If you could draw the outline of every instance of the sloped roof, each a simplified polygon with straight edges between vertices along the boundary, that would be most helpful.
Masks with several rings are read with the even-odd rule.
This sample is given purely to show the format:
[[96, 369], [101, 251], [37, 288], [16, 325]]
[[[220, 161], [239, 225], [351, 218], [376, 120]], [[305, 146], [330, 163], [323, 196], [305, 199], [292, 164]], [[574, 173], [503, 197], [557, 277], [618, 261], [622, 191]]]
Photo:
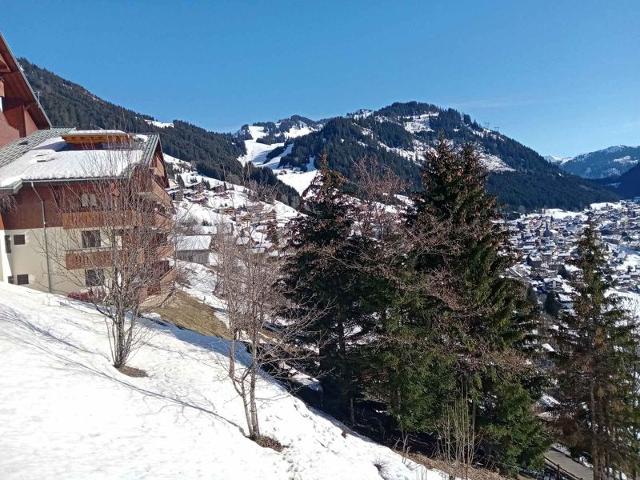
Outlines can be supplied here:
[[182, 236], [178, 237], [177, 242], [177, 251], [209, 251], [212, 239], [211, 235], [192, 235], [190, 236]]
[[17, 192], [23, 183], [60, 182], [78, 180], [121, 177], [131, 172], [136, 165], [149, 165], [159, 143], [159, 134], [131, 135], [136, 140], [130, 144], [105, 148], [73, 148], [63, 139], [63, 135], [73, 132], [81, 135], [83, 131], [66, 128], [37, 131], [26, 137], [0, 148], [0, 190]]
[[25, 98], [31, 100], [26, 106], [33, 119], [39, 129], [47, 129], [51, 127], [51, 123], [31, 86], [2, 34], [0, 32], [0, 56], [3, 61], [2, 65], [7, 71], [1, 72], [3, 81], [12, 86]]

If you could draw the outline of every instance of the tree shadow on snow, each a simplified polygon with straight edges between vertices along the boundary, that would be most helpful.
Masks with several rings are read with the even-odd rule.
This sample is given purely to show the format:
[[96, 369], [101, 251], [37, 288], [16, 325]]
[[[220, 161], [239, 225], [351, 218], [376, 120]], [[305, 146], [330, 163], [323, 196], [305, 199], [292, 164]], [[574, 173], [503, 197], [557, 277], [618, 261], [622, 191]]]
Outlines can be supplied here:
[[[89, 350], [67, 338], [64, 338], [29, 321], [25, 315], [10, 307], [0, 304], [0, 335], [18, 344], [24, 345], [37, 350], [49, 358], [59, 360], [65, 367], [49, 366], [53, 369], [66, 371], [73, 370], [79, 373], [86, 374], [104, 379], [120, 385], [148, 397], [167, 401], [172, 406], [179, 407], [182, 413], [186, 409], [191, 409], [208, 414], [233, 426], [244, 436], [244, 431], [241, 426], [215, 412], [213, 403], [203, 395], [199, 395], [206, 405], [188, 401], [176, 395], [155, 391], [133, 383], [125, 376], [109, 365], [109, 370], [105, 371], [96, 368], [89, 365], [90, 356], [96, 356], [97, 352]], [[185, 341], [189, 341], [203, 348], [210, 348], [212, 344], [195, 338], [197, 334], [184, 332]], [[8, 324], [15, 326], [24, 332], [12, 334]], [[86, 355], [86, 364], [73, 356]], [[223, 345], [215, 345], [221, 352], [229, 350]], [[175, 334], [178, 328], [168, 328]], [[161, 346], [155, 345], [151, 348], [163, 349]], [[108, 357], [104, 355], [99, 355], [108, 362]], [[175, 337], [182, 339], [179, 332]]]

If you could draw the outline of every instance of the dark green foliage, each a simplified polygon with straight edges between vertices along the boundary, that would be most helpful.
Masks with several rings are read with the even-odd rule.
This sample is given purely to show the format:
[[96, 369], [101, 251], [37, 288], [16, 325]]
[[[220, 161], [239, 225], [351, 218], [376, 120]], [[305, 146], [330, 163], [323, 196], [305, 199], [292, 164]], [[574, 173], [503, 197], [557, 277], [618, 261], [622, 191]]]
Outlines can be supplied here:
[[558, 410], [558, 425], [564, 440], [575, 452], [588, 452], [591, 456], [596, 480], [608, 478], [607, 471], [623, 471], [628, 474], [635, 474], [638, 467], [638, 405], [639, 399], [637, 374], [638, 364], [638, 340], [637, 325], [630, 313], [624, 310], [620, 298], [611, 291], [613, 284], [606, 279], [610, 277], [603, 245], [594, 224], [588, 223], [578, 244], [576, 265], [580, 268], [581, 276], [571, 283], [574, 288], [573, 309], [561, 316], [560, 329], [556, 332], [557, 398], [560, 403]]
[[640, 163], [616, 179], [617, 184], [618, 182], [617, 190], [623, 198], [631, 198], [640, 196]]
[[368, 332], [368, 309], [364, 300], [367, 294], [366, 285], [353, 262], [361, 250], [359, 237], [350, 235], [354, 224], [348, 201], [341, 189], [343, 180], [338, 173], [323, 169], [322, 178], [318, 177], [310, 187], [312, 194], [303, 205], [303, 211], [306, 215], [295, 220], [289, 247], [292, 253], [287, 266], [286, 290], [296, 306], [298, 317], [305, 317], [311, 308], [321, 312], [308, 327], [306, 340], [318, 346], [321, 355], [320, 368], [328, 408], [334, 411], [344, 411], [355, 394], [354, 359], [353, 353], [354, 343]]
[[[434, 105], [414, 102], [392, 104], [375, 112], [371, 116], [343, 117], [327, 120], [322, 130], [294, 140], [294, 146], [291, 154], [281, 160], [281, 164], [305, 168], [310, 157], [319, 158], [324, 152], [328, 157], [329, 167], [339, 172], [351, 181], [357, 181], [354, 166], [355, 161], [365, 157], [374, 158], [383, 165], [388, 167], [405, 181], [410, 189], [419, 187], [419, 169], [414, 160], [387, 149], [398, 148], [412, 151], [414, 140], [433, 146], [441, 135], [459, 145], [470, 143], [477, 145], [485, 154], [498, 157], [513, 171], [490, 174], [487, 187], [490, 193], [496, 195], [502, 204], [513, 210], [527, 210], [546, 207], [573, 209], [581, 208], [592, 202], [616, 200], [617, 195], [609, 189], [595, 183], [562, 172], [558, 167], [551, 165], [533, 150], [506, 136], [481, 127], [468, 116], [451, 109], [442, 109]], [[411, 134], [403, 126], [404, 122], [421, 115], [428, 116], [428, 128]]]
[[268, 152], [266, 156], [267, 160], [270, 160], [280, 155], [287, 149], [286, 145], [284, 146], [276, 147], [276, 148]]
[[[506, 270], [515, 260], [505, 252], [507, 237], [494, 198], [485, 192], [483, 171], [476, 153], [470, 146], [458, 152], [443, 141], [437, 144], [437, 153], [428, 158], [422, 175], [423, 187], [403, 225], [396, 216], [383, 230], [371, 226], [373, 202], [354, 203], [343, 194], [344, 182], [340, 174], [323, 166], [322, 177], [313, 186], [314, 195], [304, 204], [306, 216], [296, 221], [287, 280], [290, 287], [296, 287], [292, 300], [301, 309], [310, 303], [324, 307], [322, 316], [309, 331], [310, 338], [321, 347], [325, 392], [340, 400], [333, 411], [348, 417], [349, 401], [363, 397], [384, 403], [399, 430], [405, 434], [421, 433], [437, 437], [453, 405], [467, 405], [483, 459], [511, 472], [522, 466], [536, 466], [548, 443], [539, 420], [533, 414], [533, 402], [539, 397], [544, 383], [539, 372], [527, 361], [527, 354], [533, 347], [533, 330], [538, 318], [524, 285], [505, 276]], [[331, 122], [338, 134], [353, 127], [343, 119]]]
[[[79, 85], [66, 80], [21, 58], [20, 62], [34, 90], [39, 93], [41, 102], [54, 125], [71, 126], [86, 129], [120, 129], [130, 132], [156, 132], [160, 134], [163, 150], [169, 155], [193, 162], [201, 174], [235, 183], [241, 183], [243, 179], [243, 167], [236, 159], [246, 152], [243, 141], [235, 135], [211, 132], [183, 121], [174, 120], [173, 127], [160, 128], [148, 123], [153, 118], [132, 111], [100, 99]], [[253, 177], [263, 179], [270, 185], [277, 184], [281, 199], [289, 199], [288, 204], [298, 204], [298, 195], [294, 190], [283, 184], [270, 172], [258, 175], [252, 173]]]
[[[507, 469], [536, 462], [547, 444], [539, 421], [533, 416], [532, 405], [539, 394], [540, 374], [528, 366], [523, 351], [530, 344], [535, 318], [533, 308], [529, 303], [525, 286], [505, 276], [505, 271], [514, 261], [510, 255], [503, 253], [507, 244], [506, 231], [498, 221], [500, 217], [495, 200], [485, 192], [483, 170], [476, 152], [469, 145], [457, 152], [442, 140], [436, 146], [437, 152], [428, 158], [423, 174], [423, 190], [415, 199], [415, 209], [406, 220], [418, 246], [410, 251], [405, 267], [409, 276], [407, 284], [411, 286], [399, 306], [403, 318], [401, 324], [410, 329], [435, 359], [433, 366], [449, 365], [448, 372], [440, 372], [439, 377], [454, 387], [429, 414], [437, 420], [446, 405], [467, 391], [471, 402], [469, 408], [480, 439], [480, 450], [485, 457]], [[427, 402], [431, 385], [422, 385], [419, 390]], [[422, 428], [434, 428], [432, 419]]]
[[319, 158], [323, 155], [327, 156], [329, 168], [338, 172], [351, 181], [357, 181], [354, 163], [363, 158], [376, 158], [379, 163], [389, 168], [403, 179], [411, 179], [413, 188], [418, 186], [419, 180], [418, 176], [419, 168], [416, 164], [385, 150], [379, 150], [376, 145], [371, 144], [370, 139], [363, 131], [361, 127], [348, 118], [337, 118], [328, 121], [322, 130], [310, 134], [295, 140], [291, 153], [280, 161], [283, 166], [289, 165], [305, 169], [310, 157]]
[[296, 190], [289, 186], [280, 182], [271, 169], [256, 167], [251, 164], [246, 164], [243, 170], [243, 176], [244, 180], [254, 181], [260, 185], [272, 187], [276, 189], [276, 200], [292, 206], [294, 208], [298, 208], [300, 201], [300, 197]]

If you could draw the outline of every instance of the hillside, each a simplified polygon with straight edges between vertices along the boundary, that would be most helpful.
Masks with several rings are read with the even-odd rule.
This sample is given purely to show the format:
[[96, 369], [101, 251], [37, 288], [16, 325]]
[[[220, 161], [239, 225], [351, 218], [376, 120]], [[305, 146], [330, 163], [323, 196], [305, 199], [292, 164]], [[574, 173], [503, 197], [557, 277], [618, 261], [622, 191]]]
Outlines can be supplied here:
[[571, 157], [559, 158], [550, 156], [544, 157], [549, 161], [557, 165], [563, 170], [567, 172], [584, 178], [593, 179], [599, 179], [620, 176], [628, 171], [640, 162], [640, 147], [620, 146], [610, 147], [600, 150]]
[[183, 121], [159, 122], [150, 117], [113, 104], [99, 98], [84, 88], [22, 59], [24, 70], [54, 124], [77, 126], [81, 128], [118, 128], [134, 132], [160, 132], [165, 153], [194, 162], [198, 171], [204, 175], [241, 184], [246, 177], [277, 188], [279, 200], [295, 207], [299, 202], [299, 195], [312, 176], [308, 175], [301, 182], [300, 174], [314, 169], [314, 160], [326, 152], [330, 166], [355, 181], [354, 161], [366, 157], [374, 157], [406, 180], [410, 189], [418, 186], [419, 166], [417, 162], [441, 135], [457, 143], [472, 142], [478, 146], [489, 171], [488, 187], [508, 208], [526, 210], [544, 207], [575, 209], [594, 202], [615, 200], [617, 195], [605, 187], [562, 172], [557, 166], [551, 165], [533, 150], [502, 134], [482, 127], [466, 115], [454, 110], [419, 102], [396, 103], [375, 111], [363, 110], [340, 117], [316, 121], [297, 115], [275, 122], [264, 122], [244, 126], [235, 134], [211, 132]]
[[243, 142], [235, 135], [211, 132], [186, 122], [177, 120], [170, 123], [158, 122], [150, 116], [132, 111], [99, 98], [81, 86], [62, 78], [47, 70], [39, 67], [24, 59], [19, 60], [34, 90], [39, 93], [41, 102], [53, 124], [57, 126], [72, 126], [82, 128], [116, 128], [131, 132], [156, 132], [160, 134], [163, 148], [166, 153], [175, 157], [187, 159], [195, 164], [199, 172], [206, 175], [238, 184], [242, 183], [243, 177], [249, 177], [263, 184], [277, 185], [279, 199], [291, 205], [297, 205], [298, 201], [297, 193], [280, 182], [269, 172], [250, 168], [246, 169], [236, 160], [245, 153]]
[[284, 169], [307, 171], [314, 168], [314, 162], [323, 152], [328, 155], [329, 166], [343, 173], [348, 178], [356, 182], [354, 162], [360, 158], [373, 157], [390, 168], [414, 187], [418, 184], [419, 167], [418, 163], [441, 135], [459, 145], [471, 141], [480, 149], [484, 163], [489, 172], [488, 187], [505, 204], [512, 209], [531, 209], [544, 207], [581, 208], [590, 203], [615, 199], [616, 195], [604, 187], [562, 172], [558, 167], [551, 165], [533, 150], [498, 132], [483, 128], [468, 116], [452, 109], [444, 109], [426, 103], [410, 102], [393, 104], [376, 111], [363, 110], [344, 116], [312, 123], [307, 122], [297, 128], [305, 128], [308, 134], [287, 137], [280, 128], [281, 122], [256, 124], [241, 131], [246, 145], [248, 137], [263, 145], [251, 159], [258, 164], [267, 164], [279, 173]]
[[640, 164], [632, 168], [616, 179], [617, 190], [620, 195], [626, 198], [631, 198], [640, 196]]
[[286, 447], [280, 452], [261, 447], [244, 436], [240, 427], [244, 420], [240, 401], [225, 376], [227, 343], [223, 340], [179, 329], [166, 322], [148, 321], [146, 341], [131, 363], [147, 372], [147, 378], [132, 378], [119, 373], [110, 365], [103, 319], [89, 306], [62, 297], [41, 293], [0, 282], [0, 297], [7, 300], [0, 305], [0, 349], [3, 359], [0, 384], [3, 400], [0, 418], [2, 426], [0, 469], [3, 478], [61, 478], [72, 479], [99, 478], [210, 479], [253, 478], [281, 480], [286, 479], [439, 479], [439, 473], [424, 470], [411, 462], [404, 463], [399, 455], [351, 432], [342, 425], [310, 409], [266, 376], [259, 386], [264, 431]]

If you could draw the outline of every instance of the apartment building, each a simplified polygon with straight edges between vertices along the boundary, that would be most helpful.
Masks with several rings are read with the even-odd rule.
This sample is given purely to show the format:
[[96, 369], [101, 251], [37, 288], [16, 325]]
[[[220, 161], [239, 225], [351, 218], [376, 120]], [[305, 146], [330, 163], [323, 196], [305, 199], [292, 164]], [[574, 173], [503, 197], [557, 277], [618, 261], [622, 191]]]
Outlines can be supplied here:
[[[135, 254], [153, 259], [154, 279], [141, 286], [142, 295], [154, 293], [171, 284], [175, 276], [172, 260], [175, 250], [167, 238], [171, 228], [171, 199], [165, 190], [169, 185], [158, 134], [130, 134], [116, 130], [77, 130], [69, 128], [52, 128], [37, 131], [0, 148], [0, 196], [3, 206], [0, 215], [0, 280], [54, 293], [70, 294], [107, 284], [112, 274], [114, 252], [126, 251], [128, 241], [133, 241], [133, 232], [146, 231], [144, 252]], [[108, 234], [115, 231], [119, 236], [115, 239]], [[132, 264], [143, 260], [131, 259]]]

